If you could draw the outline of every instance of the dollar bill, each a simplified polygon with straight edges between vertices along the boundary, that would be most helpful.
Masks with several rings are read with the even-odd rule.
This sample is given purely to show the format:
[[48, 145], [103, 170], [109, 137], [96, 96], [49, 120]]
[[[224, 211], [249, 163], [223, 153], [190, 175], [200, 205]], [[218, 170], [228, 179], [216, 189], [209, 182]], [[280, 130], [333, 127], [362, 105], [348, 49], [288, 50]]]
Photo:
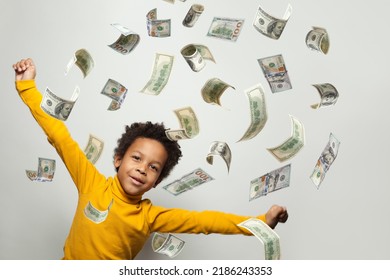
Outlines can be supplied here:
[[258, 59], [258, 62], [268, 82], [273, 93], [284, 91], [292, 88], [289, 76], [284, 61], [283, 56], [281, 54], [277, 55]]
[[100, 210], [93, 206], [90, 200], [84, 209], [84, 213], [87, 218], [93, 222], [97, 224], [104, 222], [107, 218], [109, 213], [109, 211], [113, 203], [113, 199], [112, 199], [106, 210]]
[[154, 65], [152, 75], [150, 79], [145, 86], [141, 91], [142, 93], [154, 95], [159, 95], [163, 89], [166, 85], [169, 79], [173, 64], [174, 58], [173, 56], [157, 53], [155, 57]]
[[279, 260], [281, 255], [280, 244], [280, 238], [275, 231], [271, 229], [268, 225], [259, 219], [255, 218], [251, 218], [238, 224], [238, 226], [242, 227], [248, 230], [262, 242], [264, 247], [265, 256], [265, 260]]
[[190, 139], [194, 137], [199, 134], [199, 125], [197, 117], [195, 113], [191, 107], [186, 107], [174, 110], [174, 111], [179, 121], [181, 128], [182, 129], [174, 130], [166, 130], [166, 135], [170, 140], [175, 141], [179, 140]]
[[320, 156], [318, 160], [310, 177], [313, 182], [316, 186], [318, 189], [324, 179], [326, 174], [333, 163], [337, 156], [340, 144], [340, 141], [335, 137], [333, 133], [330, 133], [328, 142]]
[[203, 45], [190, 44], [188, 45], [187, 45], [181, 49], [181, 53], [184, 58], [190, 67], [194, 72], [198, 72], [204, 68], [205, 64], [205, 59], [215, 62], [214, 58], [208, 47]]
[[80, 90], [77, 85], [70, 100], [66, 100], [61, 98], [56, 95], [47, 87], [46, 88], [40, 105], [43, 110], [48, 114], [60, 120], [66, 121], [68, 118], [72, 110], [79, 95]]
[[73, 65], [77, 65], [80, 70], [82, 71], [84, 78], [89, 74], [94, 67], [94, 61], [92, 57], [89, 52], [85, 49], [80, 49], [75, 52], [73, 56], [68, 63], [65, 71], [65, 75], [67, 75], [70, 70], [73, 66]]
[[87, 158], [91, 163], [95, 164], [100, 157], [102, 153], [104, 146], [104, 142], [95, 136], [90, 134], [88, 142], [84, 150], [84, 152]]
[[184, 19], [183, 20], [182, 24], [187, 27], [193, 27], [204, 10], [204, 6], [200, 4], [193, 4], [188, 11]]
[[320, 52], [324, 54], [327, 54], [329, 50], [330, 44], [329, 36], [326, 29], [321, 27], [312, 27], [314, 28], [310, 31], [309, 31], [306, 37], [306, 44], [309, 49]]
[[258, 135], [265, 125], [268, 117], [266, 107], [264, 90], [262, 86], [259, 84], [255, 86], [246, 90], [245, 92], [249, 100], [250, 107], [251, 123], [247, 130], [239, 141], [249, 140]]
[[163, 187], [163, 189], [167, 190], [167, 191], [176, 196], [194, 188], [199, 186], [200, 185], [208, 182], [214, 180], [214, 178], [210, 176], [210, 175], [200, 168], [198, 168], [193, 171], [187, 174]]
[[206, 159], [208, 163], [212, 165], [213, 163], [214, 156], [217, 155], [223, 158], [227, 166], [228, 171], [229, 171], [231, 162], [232, 154], [229, 145], [225, 142], [219, 141], [215, 141], [211, 143]]
[[118, 110], [121, 106], [125, 99], [128, 89], [120, 83], [112, 79], [108, 79], [106, 83], [101, 92], [101, 94], [107, 96], [112, 99], [111, 103], [108, 108], [109, 111]]
[[207, 34], [207, 36], [214, 37], [226, 40], [233, 41], [233, 42], [237, 41], [238, 37], [239, 36], [244, 23], [244, 19], [236, 19], [220, 17], [214, 17]]
[[271, 15], [265, 11], [259, 6], [254, 19], [253, 24], [254, 28], [262, 34], [270, 38], [275, 39], [279, 39], [285, 27], [292, 12], [292, 6], [289, 4], [282, 19], [278, 18]]
[[328, 106], [333, 105], [337, 102], [339, 95], [338, 91], [337, 90], [332, 84], [328, 83], [324, 83], [322, 84], [313, 84], [313, 85], [317, 90], [320, 95], [321, 101], [320, 103], [314, 104], [310, 106], [314, 109], [315, 109]]
[[202, 96], [205, 102], [212, 104], [216, 104], [221, 105], [220, 100], [221, 97], [225, 90], [230, 87], [230, 88], [235, 89], [234, 87], [221, 80], [218, 78], [210, 78], [205, 84], [202, 88], [201, 91]]
[[266, 149], [277, 158], [281, 162], [289, 159], [296, 155], [303, 147], [305, 142], [304, 131], [304, 127], [302, 123], [297, 119], [290, 115], [292, 123], [292, 135], [284, 142], [278, 146], [271, 148]]
[[28, 178], [32, 181], [45, 182], [49, 182], [53, 180], [54, 175], [56, 167], [56, 161], [52, 159], [38, 157], [38, 167], [37, 171], [31, 170], [26, 170], [26, 174]]
[[177, 256], [182, 250], [185, 244], [185, 242], [181, 239], [176, 236], [175, 236], [170, 233], [168, 235], [164, 235], [160, 233], [154, 233], [152, 241], [152, 248], [154, 252], [166, 255], [171, 258], [173, 258]]
[[152, 37], [169, 37], [171, 34], [171, 19], [169, 19], [157, 20], [157, 10], [156, 8], [149, 11], [146, 16], [147, 20], [147, 27], [148, 35]]
[[258, 178], [256, 178], [250, 181], [249, 201], [251, 201], [262, 196], [264, 196], [271, 192], [285, 188], [289, 187], [290, 183], [291, 165], [292, 164], [288, 164], [278, 169], [272, 171]]
[[119, 53], [123, 54], [124, 55], [129, 54], [138, 44], [140, 40], [140, 36], [136, 33], [125, 27], [117, 23], [110, 24], [122, 33], [121, 34], [120, 36], [115, 42], [108, 46]]

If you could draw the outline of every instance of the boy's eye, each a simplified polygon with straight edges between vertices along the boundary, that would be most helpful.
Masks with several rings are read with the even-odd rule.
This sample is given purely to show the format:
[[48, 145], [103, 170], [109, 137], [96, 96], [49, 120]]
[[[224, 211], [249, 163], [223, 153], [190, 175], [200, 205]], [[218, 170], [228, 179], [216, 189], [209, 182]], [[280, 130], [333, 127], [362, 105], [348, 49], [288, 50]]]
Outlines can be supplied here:
[[152, 165], [149, 167], [156, 171], [158, 171], [158, 167], [156, 165]]
[[140, 161], [140, 157], [135, 155], [132, 156], [133, 159], [138, 161], [139, 159]]

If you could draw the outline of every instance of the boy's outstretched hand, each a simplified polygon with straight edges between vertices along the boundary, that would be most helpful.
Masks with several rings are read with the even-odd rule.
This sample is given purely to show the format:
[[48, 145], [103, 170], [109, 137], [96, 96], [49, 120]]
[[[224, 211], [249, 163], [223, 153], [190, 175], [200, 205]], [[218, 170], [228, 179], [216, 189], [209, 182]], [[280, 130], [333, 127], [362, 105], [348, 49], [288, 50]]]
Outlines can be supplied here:
[[15, 70], [15, 79], [16, 81], [25, 80], [31, 80], [35, 79], [36, 73], [36, 69], [33, 60], [30, 58], [26, 59], [23, 59], [13, 65], [13, 69]]
[[265, 215], [266, 220], [266, 224], [273, 229], [274, 229], [279, 222], [283, 223], [287, 221], [288, 217], [288, 213], [286, 207], [284, 207], [277, 205], [273, 205], [267, 212]]

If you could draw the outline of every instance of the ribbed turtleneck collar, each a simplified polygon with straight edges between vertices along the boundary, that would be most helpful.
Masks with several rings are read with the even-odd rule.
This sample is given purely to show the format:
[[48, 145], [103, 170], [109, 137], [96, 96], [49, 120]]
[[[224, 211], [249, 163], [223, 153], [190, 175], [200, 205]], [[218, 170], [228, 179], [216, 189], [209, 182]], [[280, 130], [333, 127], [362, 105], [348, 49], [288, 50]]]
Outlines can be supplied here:
[[114, 176], [114, 181], [112, 187], [113, 194], [120, 199], [125, 202], [134, 205], [139, 204], [142, 199], [142, 195], [134, 196], [127, 194], [123, 189], [120, 183], [117, 175]]

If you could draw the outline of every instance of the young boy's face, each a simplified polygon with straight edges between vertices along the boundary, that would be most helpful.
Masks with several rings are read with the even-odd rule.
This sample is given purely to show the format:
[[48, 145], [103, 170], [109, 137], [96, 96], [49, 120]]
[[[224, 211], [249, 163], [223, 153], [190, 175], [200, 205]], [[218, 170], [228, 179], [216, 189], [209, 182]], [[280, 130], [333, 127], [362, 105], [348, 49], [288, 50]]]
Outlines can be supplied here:
[[122, 159], [115, 155], [114, 164], [117, 169], [118, 167], [118, 178], [124, 191], [129, 195], [137, 196], [138, 195], [142, 195], [153, 187], [159, 183], [159, 177], [168, 157], [167, 152], [162, 144], [156, 140], [147, 138], [137, 138], [128, 148]]

